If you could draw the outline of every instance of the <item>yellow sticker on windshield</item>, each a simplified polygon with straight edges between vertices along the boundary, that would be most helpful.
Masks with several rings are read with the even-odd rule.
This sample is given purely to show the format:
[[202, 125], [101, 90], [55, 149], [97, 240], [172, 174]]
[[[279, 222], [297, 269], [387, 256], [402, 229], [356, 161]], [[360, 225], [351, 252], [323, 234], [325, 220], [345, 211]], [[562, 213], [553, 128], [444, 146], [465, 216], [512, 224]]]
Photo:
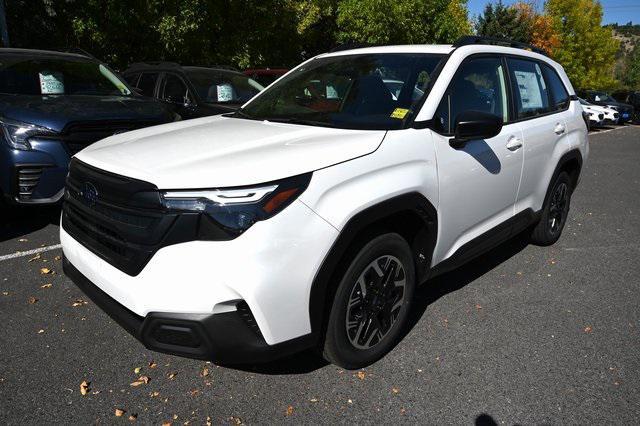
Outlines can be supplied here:
[[408, 109], [398, 108], [397, 108], [391, 113], [390, 117], [393, 118], [399, 119], [403, 119], [409, 111]]

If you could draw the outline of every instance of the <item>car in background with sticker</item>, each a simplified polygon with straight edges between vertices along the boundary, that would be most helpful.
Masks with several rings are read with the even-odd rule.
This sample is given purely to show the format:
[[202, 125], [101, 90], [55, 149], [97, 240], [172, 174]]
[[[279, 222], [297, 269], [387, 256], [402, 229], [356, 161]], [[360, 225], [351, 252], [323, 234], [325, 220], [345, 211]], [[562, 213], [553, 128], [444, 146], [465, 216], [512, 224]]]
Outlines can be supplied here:
[[0, 198], [13, 205], [53, 204], [61, 200], [69, 162], [72, 156], [96, 141], [111, 135], [154, 125], [175, 121], [180, 118], [161, 102], [138, 95], [105, 64], [84, 54], [67, 53], [36, 50], [1, 48], [0, 53], [0, 183]]
[[619, 113], [615, 110], [611, 108], [605, 106], [595, 105], [579, 97], [579, 101], [584, 111], [589, 114], [590, 121], [592, 127], [600, 127], [609, 124], [617, 124], [619, 120]]
[[219, 66], [210, 68], [190, 66], [183, 66], [170, 62], [145, 62], [131, 65], [128, 69], [123, 72], [123, 77], [140, 93], [145, 96], [157, 98], [173, 108], [184, 119], [189, 119], [226, 113], [234, 111], [264, 89], [263, 85], [230, 67]]
[[634, 114], [634, 107], [628, 103], [620, 102], [606, 92], [594, 90], [582, 90], [577, 93], [579, 97], [595, 105], [602, 106], [613, 109], [620, 114], [616, 123], [621, 125], [631, 121]]

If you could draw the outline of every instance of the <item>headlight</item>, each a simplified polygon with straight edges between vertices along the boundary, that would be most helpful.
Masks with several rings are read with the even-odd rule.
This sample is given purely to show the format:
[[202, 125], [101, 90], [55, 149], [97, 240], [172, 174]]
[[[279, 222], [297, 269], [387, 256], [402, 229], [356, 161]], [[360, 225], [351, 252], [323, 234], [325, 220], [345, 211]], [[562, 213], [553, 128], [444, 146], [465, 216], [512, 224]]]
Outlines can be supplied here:
[[214, 220], [227, 231], [236, 234], [240, 234], [258, 221], [267, 219], [275, 215], [296, 199], [307, 187], [311, 177], [311, 173], [255, 186], [247, 187], [195, 190], [174, 190], [161, 192], [162, 203], [166, 209], [177, 211], [201, 212]]
[[2, 133], [7, 143], [13, 148], [23, 150], [27, 150], [31, 149], [28, 139], [31, 137], [39, 135], [49, 135], [57, 133], [50, 129], [30, 124], [4, 118], [0, 118], [0, 127], [2, 127]]

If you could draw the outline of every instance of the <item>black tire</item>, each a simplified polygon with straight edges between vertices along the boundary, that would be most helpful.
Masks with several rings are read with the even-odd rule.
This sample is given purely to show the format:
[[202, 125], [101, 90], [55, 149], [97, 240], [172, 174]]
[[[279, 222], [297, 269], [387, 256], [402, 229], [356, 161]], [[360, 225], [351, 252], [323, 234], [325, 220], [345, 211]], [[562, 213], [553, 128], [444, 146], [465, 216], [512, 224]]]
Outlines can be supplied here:
[[415, 271], [412, 252], [406, 240], [396, 233], [387, 233], [374, 238], [363, 247], [354, 257], [339, 283], [329, 316], [323, 348], [323, 355], [326, 360], [345, 369], [355, 369], [364, 367], [380, 359], [394, 347], [401, 336], [407, 320], [415, 290]]
[[531, 233], [530, 241], [534, 244], [542, 246], [548, 246], [554, 244], [559, 238], [566, 223], [570, 206], [570, 201], [573, 189], [570, 177], [566, 172], [561, 172], [553, 182], [549, 189], [545, 205], [540, 220]]

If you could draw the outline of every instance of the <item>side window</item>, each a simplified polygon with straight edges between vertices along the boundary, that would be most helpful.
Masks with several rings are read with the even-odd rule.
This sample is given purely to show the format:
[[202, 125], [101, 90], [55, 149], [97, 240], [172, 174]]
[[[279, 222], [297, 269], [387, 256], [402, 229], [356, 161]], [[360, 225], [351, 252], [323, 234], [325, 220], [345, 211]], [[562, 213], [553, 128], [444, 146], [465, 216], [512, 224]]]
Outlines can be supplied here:
[[180, 78], [173, 74], [167, 74], [164, 80], [163, 87], [161, 94], [161, 98], [166, 101], [174, 103], [178, 103], [182, 104], [188, 102], [188, 90], [186, 85]]
[[515, 101], [517, 116], [520, 119], [533, 117], [550, 112], [549, 98], [548, 89], [544, 80], [541, 69], [538, 62], [520, 59], [508, 58], [508, 62]]
[[133, 74], [128, 74], [124, 75], [124, 78], [131, 86], [136, 87], [137, 87], [138, 79], [140, 75], [139, 73], [131, 73]]
[[552, 105], [552, 110], [558, 111], [566, 109], [569, 105], [570, 99], [569, 95], [565, 87], [557, 73], [554, 69], [547, 65], [543, 65], [545, 79], [551, 95]]
[[137, 88], [141, 91], [143, 95], [151, 97], [155, 96], [154, 95], [154, 91], [158, 77], [158, 73], [142, 73], [138, 81]]
[[466, 111], [479, 111], [493, 114], [500, 117], [506, 122], [508, 121], [508, 108], [505, 72], [501, 60], [494, 57], [481, 57], [469, 59], [462, 64], [453, 78], [439, 105], [435, 115], [436, 126], [445, 134], [453, 134], [455, 130], [455, 120], [460, 113]]

